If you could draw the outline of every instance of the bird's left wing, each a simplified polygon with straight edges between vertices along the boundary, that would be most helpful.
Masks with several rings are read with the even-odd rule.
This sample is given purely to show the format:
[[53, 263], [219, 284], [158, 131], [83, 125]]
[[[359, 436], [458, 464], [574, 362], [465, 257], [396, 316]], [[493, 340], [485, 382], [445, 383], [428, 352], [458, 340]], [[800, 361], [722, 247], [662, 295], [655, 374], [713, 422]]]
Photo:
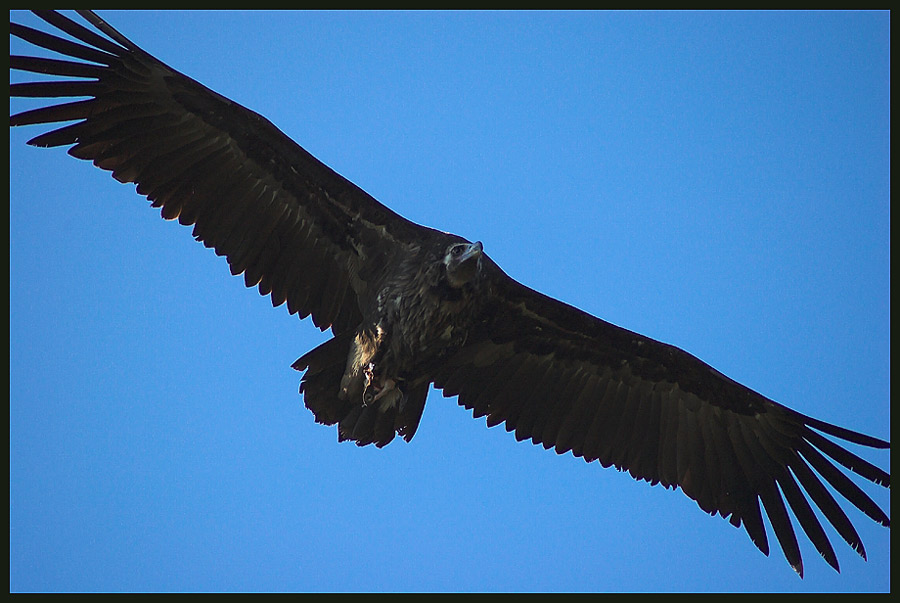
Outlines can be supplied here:
[[802, 560], [785, 501], [820, 554], [837, 570], [837, 558], [809, 502], [815, 504], [842, 537], [865, 558], [865, 551], [856, 530], [819, 477], [875, 521], [889, 527], [889, 517], [826, 456], [870, 481], [889, 487], [891, 475], [824, 437], [822, 433], [865, 446], [888, 449], [889, 443], [805, 416], [773, 401], [731, 379], [684, 351], [606, 322], [517, 283], [486, 258], [490, 290], [489, 309], [474, 328], [465, 347], [432, 372], [433, 382], [447, 396], [458, 395], [460, 403], [493, 426], [501, 423], [520, 440], [531, 439], [533, 443], [629, 471], [635, 478], [682, 490], [710, 514], [720, 514], [736, 526], [743, 525], [755, 545], [768, 555], [768, 540], [760, 509], [760, 501], [790, 564], [802, 575]]
[[76, 121], [31, 139], [30, 144], [43, 147], [68, 146], [72, 156], [92, 161], [122, 182], [132, 182], [166, 217], [194, 227], [193, 236], [228, 259], [233, 274], [244, 274], [247, 287], [258, 285], [261, 294], [270, 296], [275, 307], [286, 302], [290, 312], [304, 317], [311, 314], [316, 325], [339, 333], [355, 327], [361, 320], [360, 301], [371, 292], [370, 283], [389, 257], [429, 230], [402, 218], [313, 157], [263, 117], [218, 94], [160, 62], [88, 10], [79, 14], [98, 30], [94, 31], [52, 11], [35, 11], [43, 20], [72, 37], [74, 41], [11, 22], [10, 33], [32, 44], [63, 55], [65, 59], [10, 55], [10, 68], [53, 78], [10, 85], [10, 96], [50, 99], [85, 98], [41, 107], [10, 116], [10, 126]]

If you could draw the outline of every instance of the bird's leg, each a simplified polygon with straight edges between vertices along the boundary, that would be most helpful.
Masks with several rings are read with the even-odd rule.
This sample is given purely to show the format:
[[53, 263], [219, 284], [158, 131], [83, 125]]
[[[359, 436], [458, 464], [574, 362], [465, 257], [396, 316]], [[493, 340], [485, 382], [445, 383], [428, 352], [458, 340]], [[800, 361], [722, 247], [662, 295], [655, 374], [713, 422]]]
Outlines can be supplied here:
[[377, 399], [378, 387], [376, 384], [377, 379], [375, 375], [375, 367], [374, 363], [369, 363], [364, 370], [365, 380], [365, 385], [363, 393], [363, 406], [365, 406]]
[[396, 386], [395, 380], [391, 379], [383, 379], [376, 375], [376, 367], [374, 363], [369, 363], [364, 371], [365, 379], [365, 386], [363, 394], [363, 406], [367, 405], [378, 400], [388, 393], [394, 390]]
[[393, 379], [385, 379], [380, 387], [378, 393], [374, 397], [373, 401], [377, 401], [383, 396], [391, 392], [395, 389], [396, 383]]

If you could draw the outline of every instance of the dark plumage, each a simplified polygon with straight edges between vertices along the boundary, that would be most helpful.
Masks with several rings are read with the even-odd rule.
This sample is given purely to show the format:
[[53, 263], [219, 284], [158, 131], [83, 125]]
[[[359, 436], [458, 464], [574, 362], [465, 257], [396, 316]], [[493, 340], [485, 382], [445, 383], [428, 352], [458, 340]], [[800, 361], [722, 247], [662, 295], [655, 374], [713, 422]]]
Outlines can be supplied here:
[[810, 467], [844, 497], [876, 521], [889, 527], [889, 518], [826, 457], [877, 484], [889, 486], [890, 475], [818, 434], [883, 449], [889, 443], [804, 416], [740, 385], [684, 351], [615, 326], [534, 291], [509, 278], [475, 243], [409, 222], [310, 156], [263, 118], [205, 88], [154, 59], [92, 14], [83, 15], [112, 42], [55, 13], [44, 13], [44, 20], [82, 41], [76, 44], [11, 23], [11, 34], [68, 56], [64, 61], [11, 56], [10, 68], [78, 79], [13, 85], [11, 95], [42, 97], [90, 96], [91, 100], [66, 102], [11, 116], [11, 126], [81, 120], [34, 138], [36, 146], [70, 146], [71, 155], [92, 161], [122, 182], [133, 182], [166, 217], [194, 227], [194, 236], [226, 257], [234, 274], [244, 274], [246, 283], [323, 329], [332, 328], [334, 338], [296, 360], [304, 401], [319, 422], [338, 425], [339, 438], [383, 446], [399, 434], [409, 441], [416, 431], [431, 382], [492, 425], [503, 423], [517, 438], [627, 470], [638, 479], [682, 489], [706, 511], [719, 514], [745, 529], [761, 551], [769, 552], [760, 501], [790, 564], [802, 574], [800, 555], [785, 501], [821, 555], [837, 569], [837, 558], [809, 503], [810, 499], [847, 542], [864, 555], [857, 533]]
[[364, 301], [362, 325], [318, 347], [296, 361], [292, 367], [305, 373], [300, 390], [304, 394], [307, 407], [325, 424], [339, 423], [340, 440], [354, 440], [360, 445], [374, 443], [379, 447], [388, 444], [398, 432], [408, 441], [413, 437], [423, 410], [431, 376], [453, 356], [463, 352], [470, 333], [476, 332], [486, 315], [494, 311], [489, 307], [491, 295], [489, 281], [486, 277], [481, 243], [471, 244], [455, 236], [431, 231], [428, 242], [413, 246], [395, 260], [383, 265], [380, 277], [374, 278], [376, 295]]

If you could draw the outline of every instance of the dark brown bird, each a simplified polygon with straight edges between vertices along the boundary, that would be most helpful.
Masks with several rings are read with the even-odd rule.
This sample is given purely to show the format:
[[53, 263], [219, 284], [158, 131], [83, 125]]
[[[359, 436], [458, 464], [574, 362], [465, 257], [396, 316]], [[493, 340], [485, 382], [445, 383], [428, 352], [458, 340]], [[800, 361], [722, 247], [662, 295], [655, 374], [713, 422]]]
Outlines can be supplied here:
[[10, 23], [11, 34], [64, 56], [61, 60], [11, 55], [10, 68], [68, 79], [11, 84], [11, 96], [47, 98], [83, 97], [10, 116], [10, 126], [76, 121], [33, 138], [28, 144], [45, 147], [68, 146], [73, 157], [89, 160], [122, 182], [133, 182], [165, 218], [194, 226], [194, 237], [227, 258], [233, 274], [244, 274], [245, 282], [323, 330], [331, 327], [334, 337], [296, 360], [304, 402], [320, 423], [338, 426], [339, 439], [384, 447], [398, 434], [408, 441], [415, 435], [431, 383], [492, 425], [503, 423], [517, 438], [629, 471], [635, 478], [682, 489], [707, 513], [716, 513], [745, 529], [760, 551], [769, 554], [760, 501], [790, 564], [802, 575], [801, 556], [787, 506], [824, 559], [837, 570], [837, 557], [809, 502], [813, 503], [851, 547], [866, 556], [857, 532], [821, 480], [878, 523], [889, 527], [889, 517], [831, 461], [877, 484], [889, 487], [890, 475], [822, 435], [875, 448], [888, 448], [890, 443], [800, 414], [734, 381], [683, 350], [620, 328], [537, 292], [508, 277], [475, 242], [409, 222], [321, 163], [263, 118], [157, 61], [91, 12], [80, 12], [103, 36], [56, 13], [39, 11], [39, 17], [80, 42]]

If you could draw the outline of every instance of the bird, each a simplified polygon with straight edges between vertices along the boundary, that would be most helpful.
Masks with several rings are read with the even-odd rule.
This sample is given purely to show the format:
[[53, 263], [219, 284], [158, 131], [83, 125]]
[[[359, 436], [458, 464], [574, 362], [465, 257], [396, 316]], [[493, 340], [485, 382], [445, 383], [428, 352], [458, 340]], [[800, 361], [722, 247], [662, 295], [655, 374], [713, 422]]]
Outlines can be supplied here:
[[244, 276], [245, 284], [335, 336], [293, 362], [302, 374], [300, 392], [317, 422], [337, 426], [338, 439], [384, 447], [398, 435], [409, 442], [415, 434], [432, 384], [492, 426], [502, 424], [520, 440], [628, 471], [636, 479], [681, 490], [708, 513], [718, 514], [745, 530], [760, 551], [768, 555], [768, 539], [761, 515], [765, 511], [789, 564], [802, 576], [802, 559], [785, 502], [825, 562], [838, 570], [837, 556], [809, 504], [814, 503], [850, 547], [865, 557], [865, 550], [852, 525], [814, 472], [873, 520], [889, 528], [889, 517], [826, 457], [874, 483], [889, 487], [889, 474], [821, 435], [873, 448], [888, 449], [890, 443], [795, 412], [734, 381], [687, 352], [608, 323], [514, 281], [488, 256], [482, 243], [415, 224], [392, 211], [313, 157], [263, 118], [157, 61], [90, 11], [79, 11], [95, 32], [55, 12], [36, 11], [43, 20], [79, 41], [73, 42], [11, 22], [10, 34], [67, 57], [61, 60], [11, 55], [10, 68], [71, 79], [11, 84], [11, 96], [79, 99], [11, 115], [10, 126], [79, 122], [36, 136], [29, 144], [41, 147], [69, 146], [73, 157], [89, 160], [121, 182], [133, 182], [165, 218], [192, 227], [195, 238], [226, 258], [233, 274]]

